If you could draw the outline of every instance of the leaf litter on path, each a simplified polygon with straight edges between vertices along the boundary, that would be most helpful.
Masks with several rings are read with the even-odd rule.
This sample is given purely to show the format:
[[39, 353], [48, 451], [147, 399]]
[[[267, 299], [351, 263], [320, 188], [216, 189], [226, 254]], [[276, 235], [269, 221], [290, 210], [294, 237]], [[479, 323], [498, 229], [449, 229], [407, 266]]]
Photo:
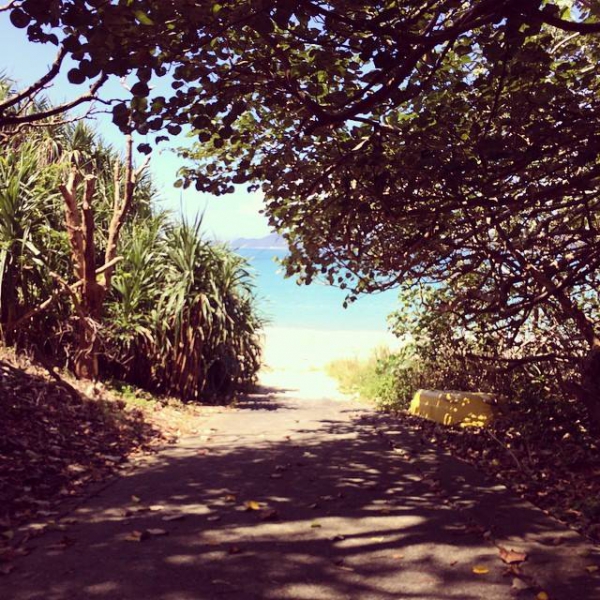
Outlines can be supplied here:
[[259, 512], [259, 517], [261, 521], [270, 521], [279, 520], [279, 514], [277, 510], [275, 509], [266, 509]]
[[183, 520], [186, 516], [182, 514], [172, 514], [174, 515], [169, 515], [162, 517], [162, 521], [169, 522]]
[[472, 569], [473, 574], [481, 575], [488, 574], [490, 569], [483, 565], [475, 565]]
[[142, 530], [135, 530], [131, 531], [124, 536], [123, 540], [130, 542], [140, 542], [145, 541], [153, 537], [162, 537], [168, 535], [168, 531], [164, 529], [160, 528], [150, 528]]
[[505, 563], [509, 565], [516, 564], [523, 562], [527, 559], [527, 553], [521, 552], [516, 551], [512, 549], [507, 549], [499, 545], [499, 553], [501, 560]]

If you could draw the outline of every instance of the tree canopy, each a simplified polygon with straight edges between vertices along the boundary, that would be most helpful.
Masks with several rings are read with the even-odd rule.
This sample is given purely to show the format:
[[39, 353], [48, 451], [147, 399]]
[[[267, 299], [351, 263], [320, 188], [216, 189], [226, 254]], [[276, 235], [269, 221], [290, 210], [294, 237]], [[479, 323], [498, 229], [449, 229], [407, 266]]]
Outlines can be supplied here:
[[[88, 102], [108, 77], [133, 75], [131, 106], [116, 104], [115, 121], [126, 129], [129, 111], [133, 112], [135, 127], [156, 132], [163, 125], [192, 124], [203, 139], [212, 132], [227, 135], [234, 121], [258, 104], [294, 109], [304, 131], [346, 122], [350, 117], [373, 118], [427, 90], [429, 79], [455, 51], [463, 53], [473, 46], [496, 46], [503, 32], [532, 35], [546, 24], [572, 33], [599, 33], [598, 7], [588, 0], [559, 1], [535, 0], [434, 0], [426, 3], [416, 0], [345, 1], [291, 0], [230, 1], [154, 0], [13, 0], [0, 9], [9, 12], [12, 25], [25, 29], [31, 41], [55, 44], [58, 48], [56, 60], [47, 75], [25, 92], [40, 91], [63, 68], [67, 55], [78, 64], [68, 72], [69, 81], [78, 85], [91, 83], [91, 91], [73, 102]], [[18, 122], [23, 117], [10, 110], [17, 101], [12, 98], [0, 105], [0, 123]], [[154, 96], [152, 83], [168, 74], [173, 92]]]
[[[514, 342], [523, 338], [533, 319], [565, 338], [558, 346], [538, 349], [541, 355], [561, 353], [567, 344], [572, 360], [583, 360], [579, 393], [600, 421], [600, 339], [597, 329], [598, 249], [599, 117], [597, 68], [600, 63], [600, 5], [588, 0], [396, 0], [180, 1], [18, 0], [7, 5], [13, 25], [26, 28], [31, 40], [54, 43], [78, 63], [68, 74], [71, 83], [97, 85], [110, 76], [131, 77], [131, 101], [108, 100], [117, 126], [148, 136], [139, 149], [150, 153], [153, 144], [188, 129], [199, 141], [195, 148], [181, 152], [190, 161], [178, 185], [194, 185], [199, 190], [223, 195], [241, 184], [264, 190], [270, 221], [289, 241], [288, 271], [308, 283], [317, 276], [349, 289], [349, 296], [394, 285], [446, 284], [453, 292], [441, 309], [458, 313], [466, 323], [486, 323], [488, 331], [505, 331]], [[18, 114], [6, 102], [0, 106], [0, 125], [26, 122], [34, 117]]]

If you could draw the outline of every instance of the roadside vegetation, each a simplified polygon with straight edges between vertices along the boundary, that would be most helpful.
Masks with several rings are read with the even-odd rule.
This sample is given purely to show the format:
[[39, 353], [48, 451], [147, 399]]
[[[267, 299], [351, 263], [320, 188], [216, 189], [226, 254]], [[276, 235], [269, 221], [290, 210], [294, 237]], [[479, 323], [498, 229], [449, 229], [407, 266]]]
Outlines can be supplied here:
[[[184, 403], [176, 398], [156, 398], [147, 392], [129, 385], [82, 381], [65, 371], [51, 375], [39, 363], [11, 350], [2, 349], [0, 356], [0, 575], [11, 573], [14, 559], [26, 553], [32, 540], [47, 530], [62, 530], [66, 524], [60, 519], [65, 510], [116, 473], [128, 468], [180, 437], [206, 431], [206, 419], [216, 407], [202, 406], [196, 403]], [[60, 545], [68, 547], [71, 543], [65, 535]]]
[[[326, 365], [326, 372], [332, 377], [337, 380], [341, 391], [354, 396], [361, 401], [375, 402], [379, 408], [390, 407], [397, 407], [401, 406], [399, 383], [397, 376], [398, 370], [397, 365], [402, 361], [403, 351], [392, 352], [384, 346], [376, 349], [369, 358], [363, 360], [356, 358], [346, 358], [334, 360]], [[405, 359], [410, 362], [411, 358], [407, 356]]]
[[[474, 464], [524, 497], [596, 541], [600, 540], [600, 446], [581, 403], [564, 395], [560, 368], [551, 357], [546, 361], [509, 361], [499, 364], [482, 358], [482, 336], [468, 335], [451, 313], [429, 309], [430, 304], [443, 303], [447, 296], [443, 289], [430, 289], [428, 294], [419, 294], [418, 302], [410, 303], [405, 295], [403, 308], [389, 317], [391, 328], [404, 342], [400, 350], [393, 352], [380, 347], [368, 360], [338, 360], [328, 365], [327, 370], [338, 381], [342, 390], [383, 410], [392, 412], [410, 428], [420, 432], [424, 443], [442, 445], [458, 457]], [[485, 429], [467, 429], [443, 426], [406, 413], [415, 391], [421, 388], [491, 392], [502, 401], [497, 418]], [[542, 330], [534, 328], [521, 340], [522, 344], [558, 344], [557, 338], [545, 339]], [[497, 337], [494, 341], [498, 350], [503, 343], [507, 352], [512, 342], [515, 355], [520, 351], [518, 342]], [[562, 351], [565, 356], [569, 350], [566, 346]]]
[[[105, 143], [84, 121], [56, 126], [4, 128], [0, 132], [4, 150], [0, 158], [0, 326], [4, 345], [38, 358], [53, 367], [67, 367], [83, 379], [114, 379], [187, 400], [208, 401], [233, 395], [235, 390], [252, 382], [260, 363], [259, 329], [261, 325], [254, 296], [253, 278], [246, 261], [225, 246], [203, 239], [200, 222], [180, 222], [153, 207], [156, 194], [147, 165], [133, 166], [130, 137], [125, 138], [125, 157]], [[11, 81], [1, 80], [0, 87], [5, 95], [10, 95]]]
[[[253, 276], [246, 261], [227, 247], [204, 239], [200, 222], [182, 222], [155, 208], [156, 191], [146, 164], [133, 165], [131, 136], [124, 136], [124, 154], [107, 145], [84, 120], [61, 123], [0, 127], [0, 427], [0, 574], [6, 574], [29, 540], [50, 527], [59, 528], [60, 503], [86, 493], [90, 485], [99, 483], [141, 454], [151, 452], [185, 434], [198, 433], [210, 409], [200, 404], [230, 401], [239, 390], [252, 383], [260, 364], [259, 316], [255, 300]], [[46, 103], [29, 98], [22, 110], [52, 110]], [[0, 78], [0, 99], [12, 95], [12, 81]], [[30, 526], [37, 519], [46, 525]]]

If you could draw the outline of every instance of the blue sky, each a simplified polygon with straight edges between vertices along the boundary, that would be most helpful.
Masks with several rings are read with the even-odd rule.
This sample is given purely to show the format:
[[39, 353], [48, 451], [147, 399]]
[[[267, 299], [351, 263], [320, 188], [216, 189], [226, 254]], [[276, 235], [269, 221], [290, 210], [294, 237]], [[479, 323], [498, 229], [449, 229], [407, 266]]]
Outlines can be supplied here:
[[[241, 237], [262, 237], [270, 232], [265, 218], [259, 212], [263, 206], [261, 193], [249, 194], [242, 189], [228, 196], [217, 198], [191, 190], [182, 191], [172, 187], [182, 160], [167, 150], [153, 153], [150, 167], [159, 190], [162, 206], [191, 218], [200, 212], [204, 212], [204, 229], [207, 235], [224, 241]], [[0, 17], [0, 72], [18, 81], [24, 86], [34, 81], [46, 72], [48, 65], [52, 63], [57, 48], [50, 45], [32, 44], [27, 40], [25, 30], [14, 29], [5, 12]], [[85, 88], [69, 84], [65, 76], [60, 76], [54, 86], [46, 92], [50, 99], [56, 103], [75, 97]], [[109, 116], [99, 115], [95, 117], [96, 128], [105, 140], [118, 148], [123, 147], [122, 136], [117, 128], [112, 124]], [[119, 80], [107, 83], [102, 91], [102, 96], [113, 97], [123, 92]], [[70, 68], [68, 64], [63, 66], [64, 74]]]

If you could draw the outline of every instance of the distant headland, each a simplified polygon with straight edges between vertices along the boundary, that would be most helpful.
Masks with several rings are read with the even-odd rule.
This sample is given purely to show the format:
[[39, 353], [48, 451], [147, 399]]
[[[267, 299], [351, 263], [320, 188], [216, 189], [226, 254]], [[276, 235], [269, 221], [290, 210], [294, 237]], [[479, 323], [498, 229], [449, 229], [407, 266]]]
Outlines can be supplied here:
[[287, 245], [285, 239], [276, 233], [272, 233], [262, 238], [239, 238], [230, 242], [231, 247], [235, 249], [266, 249], [271, 250], [280, 249], [287, 250]]

